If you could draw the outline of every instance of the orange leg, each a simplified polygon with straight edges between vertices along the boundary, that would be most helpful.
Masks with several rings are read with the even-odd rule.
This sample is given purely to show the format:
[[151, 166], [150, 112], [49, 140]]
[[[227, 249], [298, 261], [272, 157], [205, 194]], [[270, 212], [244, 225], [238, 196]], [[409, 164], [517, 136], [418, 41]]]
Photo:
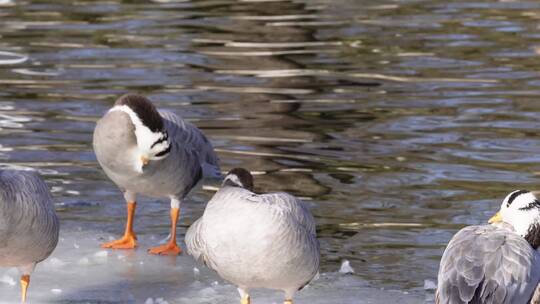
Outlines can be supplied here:
[[30, 282], [30, 275], [22, 275], [20, 280], [21, 288], [21, 303], [25, 303], [26, 301], [26, 299], [27, 289]]
[[136, 239], [137, 239], [135, 234], [133, 230], [133, 222], [135, 214], [136, 202], [127, 202], [127, 219], [125, 231], [124, 236], [120, 239], [109, 242], [104, 243], [100, 246], [103, 248], [122, 249], [134, 249], [137, 245]]
[[163, 255], [177, 255], [181, 253], [181, 248], [177, 245], [176, 240], [176, 228], [179, 215], [180, 211], [179, 208], [171, 208], [170, 214], [171, 220], [171, 238], [166, 244], [149, 249], [148, 252], [152, 254]]

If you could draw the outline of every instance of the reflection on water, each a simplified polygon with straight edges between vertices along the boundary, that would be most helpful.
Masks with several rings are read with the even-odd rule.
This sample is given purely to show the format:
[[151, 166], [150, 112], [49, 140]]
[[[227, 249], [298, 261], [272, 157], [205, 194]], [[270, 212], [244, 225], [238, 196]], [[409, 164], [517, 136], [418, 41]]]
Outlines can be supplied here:
[[[323, 258], [323, 271], [337, 268], [343, 258], [350, 260], [358, 275], [378, 286], [392, 286], [404, 289], [422, 288], [425, 279], [434, 279], [442, 249], [453, 233], [463, 225], [485, 222], [508, 191], [519, 188], [538, 188], [540, 87], [538, 51], [539, 44], [540, 6], [537, 2], [489, 1], [387, 1], [381, 2], [349, 0], [250, 1], [214, 0], [188, 1], [11, 1], [0, 1], [0, 159], [15, 166], [38, 168], [53, 188], [66, 227], [98, 227], [114, 233], [121, 230], [117, 221], [125, 216], [120, 194], [97, 166], [91, 147], [91, 136], [95, 121], [110, 107], [116, 97], [128, 91], [148, 94], [159, 107], [170, 109], [200, 126], [211, 138], [221, 157], [223, 170], [240, 165], [256, 171], [257, 191], [288, 191], [306, 199], [317, 218]], [[139, 213], [138, 228], [142, 234], [166, 232], [168, 204], [149, 200]], [[185, 203], [181, 232], [201, 214], [210, 191], [200, 191]]]

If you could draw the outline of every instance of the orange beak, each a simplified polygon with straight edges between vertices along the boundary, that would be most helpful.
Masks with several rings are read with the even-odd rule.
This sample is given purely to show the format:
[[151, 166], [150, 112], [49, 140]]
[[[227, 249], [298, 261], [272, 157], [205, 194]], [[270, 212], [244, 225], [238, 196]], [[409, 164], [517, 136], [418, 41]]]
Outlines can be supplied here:
[[140, 159], [142, 163], [144, 166], [148, 164], [149, 163], [149, 159], [147, 157], [143, 156], [141, 156]]

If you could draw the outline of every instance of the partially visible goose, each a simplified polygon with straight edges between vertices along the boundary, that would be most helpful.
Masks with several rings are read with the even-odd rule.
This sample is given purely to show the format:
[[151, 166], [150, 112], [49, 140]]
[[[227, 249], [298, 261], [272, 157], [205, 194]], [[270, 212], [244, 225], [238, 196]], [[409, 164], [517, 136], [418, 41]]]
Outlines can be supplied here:
[[253, 288], [267, 288], [285, 291], [285, 304], [292, 304], [294, 294], [313, 279], [319, 268], [319, 244], [316, 236], [315, 221], [308, 209], [301, 201], [286, 193], [272, 193], [259, 195], [252, 192], [253, 179], [249, 171], [237, 167], [227, 174], [221, 188], [209, 202], [202, 217], [191, 226], [186, 235], [187, 252], [214, 270], [223, 278], [238, 286], [242, 304], [250, 304], [249, 291]]
[[32, 272], [36, 264], [47, 258], [55, 248], [58, 242], [59, 224], [54, 208], [51, 195], [47, 186], [37, 173], [28, 171], [8, 170], [0, 170], [0, 267], [18, 267], [22, 274], [20, 281], [22, 302], [26, 301], [26, 294]]
[[436, 303], [440, 304], [481, 303], [509, 303], [513, 304], [540, 303], [539, 293], [537, 289], [540, 279], [540, 254], [537, 250], [540, 245], [540, 202], [534, 194], [525, 190], [518, 190], [509, 194], [504, 200], [498, 213], [490, 219], [491, 225], [469, 226], [462, 229], [451, 239], [442, 257], [438, 277], [438, 286], [436, 296]]

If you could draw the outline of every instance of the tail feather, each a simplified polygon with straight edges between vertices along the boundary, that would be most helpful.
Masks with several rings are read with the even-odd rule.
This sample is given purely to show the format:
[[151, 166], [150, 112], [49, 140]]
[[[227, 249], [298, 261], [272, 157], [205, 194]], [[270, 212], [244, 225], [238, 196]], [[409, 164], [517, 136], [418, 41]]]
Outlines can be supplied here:
[[208, 178], [223, 179], [223, 176], [218, 165], [211, 164], [206, 162], [205, 162], [201, 165], [203, 173], [203, 178]]

